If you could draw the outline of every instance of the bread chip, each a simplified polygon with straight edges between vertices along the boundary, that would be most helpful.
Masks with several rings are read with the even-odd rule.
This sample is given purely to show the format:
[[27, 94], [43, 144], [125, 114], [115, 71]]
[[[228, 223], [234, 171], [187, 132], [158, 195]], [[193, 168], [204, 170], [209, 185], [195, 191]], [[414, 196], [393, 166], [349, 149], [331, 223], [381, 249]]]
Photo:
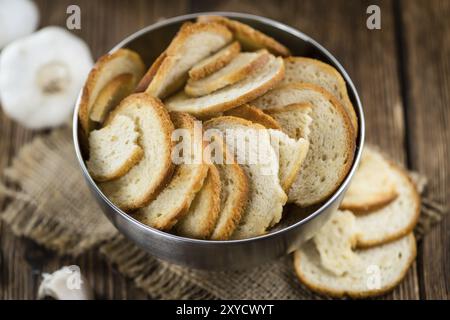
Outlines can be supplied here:
[[90, 117], [91, 120], [100, 124], [103, 124], [109, 113], [115, 107], [128, 95], [132, 92], [136, 83], [132, 74], [127, 74], [125, 73], [118, 76], [105, 85], [103, 89], [99, 93], [97, 98], [92, 106]]
[[[178, 165], [171, 180], [156, 198], [147, 206], [138, 210], [135, 214], [136, 219], [152, 227], [163, 230], [169, 230], [187, 213], [192, 201], [202, 186], [208, 172], [208, 165], [202, 161], [193, 161], [192, 163], [184, 162]], [[191, 155], [190, 159], [198, 159], [202, 160], [202, 152], [201, 141], [196, 141], [196, 137], [194, 123], [195, 119], [188, 114], [182, 113], [172, 112], [170, 116], [176, 128], [187, 130], [187, 135], [183, 135], [183, 147], [190, 147], [192, 150], [183, 149], [183, 156], [185, 160]], [[158, 148], [153, 152], [158, 153]]]
[[354, 298], [364, 298], [376, 296], [384, 294], [390, 291], [402, 281], [416, 256], [416, 244], [414, 236], [410, 233], [404, 237], [395, 241], [379, 246], [364, 250], [359, 250], [355, 251], [358, 262], [354, 264], [349, 271], [340, 276], [334, 274], [330, 272], [322, 266], [320, 256], [315, 246], [313, 241], [307, 242], [301, 249], [296, 251], [294, 255], [294, 267], [299, 280], [311, 290], [320, 294], [335, 297], [341, 297], [348, 296]]
[[199, 80], [210, 75], [224, 67], [233, 59], [240, 53], [241, 49], [239, 42], [236, 41], [231, 44], [223, 48], [214, 54], [201, 61], [191, 68], [189, 72], [189, 78], [193, 80]]
[[190, 98], [183, 91], [165, 101], [166, 107], [172, 111], [176, 111], [187, 112], [195, 116], [204, 117], [228, 110], [243, 104], [260, 96], [275, 86], [284, 76], [284, 67], [282, 59], [270, 56], [269, 62], [261, 68], [257, 70], [241, 81], [230, 86], [226, 87], [206, 96], [195, 98]]
[[352, 165], [354, 156], [355, 142], [354, 132], [349, 118], [342, 106], [326, 91], [316, 85], [301, 83], [295, 83], [278, 87], [251, 103], [262, 110], [271, 109], [282, 109], [286, 106], [295, 103], [310, 103], [312, 107], [310, 115], [313, 120], [310, 127], [311, 131], [309, 137], [310, 147], [302, 168], [299, 175], [289, 191], [289, 201], [301, 206], [307, 206], [321, 202], [331, 195], [339, 186], [346, 176]]
[[144, 75], [139, 82], [135, 90], [136, 93], [142, 92], [146, 92], [145, 91], [150, 83], [153, 79], [156, 73], [164, 60], [166, 56], [166, 52], [165, 51], [159, 55]]
[[249, 52], [241, 53], [228, 64], [228, 65], [214, 73], [200, 80], [192, 80], [190, 79], [184, 89], [187, 95], [194, 97], [198, 97], [207, 95], [227, 86], [231, 85], [238, 82], [246, 77], [253, 72], [260, 68], [269, 61], [269, 55], [266, 50], [261, 50], [257, 52]]
[[118, 76], [122, 74], [133, 74], [133, 83], [130, 87], [134, 88], [145, 72], [145, 66], [139, 55], [135, 52], [128, 49], [118, 49], [117, 51], [103, 56], [98, 60], [89, 74], [82, 92], [79, 109], [79, 115], [80, 123], [86, 137], [88, 137], [89, 133], [94, 127], [90, 116], [93, 104], [97, 101], [98, 96], [105, 86]]
[[420, 198], [415, 185], [404, 170], [396, 165], [391, 163], [390, 167], [398, 195], [396, 199], [387, 205], [370, 213], [363, 215], [358, 215], [356, 218], [357, 229], [361, 232], [358, 238], [357, 247], [364, 248], [383, 244], [397, 239], [411, 232], [415, 226], [418, 220], [420, 212]]
[[110, 116], [111, 122], [119, 115], [127, 116], [135, 122], [140, 131], [139, 144], [144, 151], [144, 155], [142, 159], [138, 164], [131, 168], [129, 172], [116, 180], [100, 183], [99, 186], [105, 195], [115, 204], [123, 210], [133, 210], [144, 206], [156, 196], [172, 172], [173, 166], [171, 159], [172, 146], [171, 135], [174, 128], [172, 123], [166, 110], [160, 101], [146, 94], [142, 93], [140, 94], [133, 94], [123, 100]]
[[220, 200], [221, 190], [221, 182], [219, 172], [215, 165], [211, 164], [209, 167], [209, 171], [201, 190], [197, 194], [191, 204], [187, 213], [175, 226], [176, 233], [182, 236], [193, 238], [204, 239], [209, 238], [215, 227], [219, 215], [221, 199]]
[[287, 84], [295, 82], [302, 82], [315, 84], [323, 88], [333, 95], [344, 107], [352, 122], [353, 127], [356, 133], [358, 130], [358, 121], [356, 113], [348, 95], [345, 81], [339, 72], [332, 66], [318, 60], [304, 57], [289, 57], [284, 59], [286, 70], [286, 75], [281, 84]]
[[241, 164], [249, 179], [249, 189], [250, 191], [248, 203], [240, 224], [231, 236], [232, 239], [240, 239], [254, 237], [264, 234], [268, 228], [279, 222], [281, 218], [282, 210], [287, 198], [280, 184], [278, 176], [278, 159], [270, 143], [270, 138], [266, 129], [262, 126], [240, 118], [225, 116], [206, 121], [205, 126], [209, 129], [216, 129], [225, 134], [225, 142], [237, 156], [237, 160]]
[[136, 124], [130, 118], [120, 115], [114, 119], [110, 125], [99, 130], [95, 130], [91, 132], [89, 137], [90, 153], [87, 163], [88, 170], [93, 178], [97, 181], [106, 181], [115, 179], [124, 175], [136, 164], [143, 158], [143, 150], [138, 144], [139, 133]]
[[164, 98], [182, 88], [188, 77], [188, 71], [197, 63], [210, 55], [232, 41], [232, 34], [227, 28], [218, 23], [210, 22], [212, 23], [185, 23], [179, 31], [165, 52], [165, 56], [159, 67], [156, 71], [145, 92], [159, 98]]
[[398, 194], [390, 163], [379, 153], [369, 147], [365, 147], [363, 151], [360, 163], [342, 202], [339, 208], [350, 210], [356, 214], [364, 214], [382, 207], [393, 201], [398, 195]]
[[240, 42], [244, 50], [252, 51], [264, 48], [268, 50], [275, 55], [280, 56], [290, 56], [291, 54], [289, 49], [271, 37], [253, 28], [246, 24], [230, 19], [220, 16], [208, 15], [198, 17], [198, 21], [203, 22], [212, 21], [221, 23], [228, 27], [233, 33], [236, 40]]
[[[205, 137], [209, 138], [208, 150], [205, 150], [206, 155], [211, 156], [213, 162], [218, 170], [222, 184], [221, 193], [221, 200], [219, 217], [217, 223], [211, 236], [211, 240], [228, 240], [238, 225], [246, 208], [249, 194], [249, 184], [248, 179], [243, 169], [235, 160], [234, 156], [230, 153], [221, 136], [214, 131], [209, 131], [206, 125]], [[218, 157], [218, 158], [213, 157], [213, 154]]]

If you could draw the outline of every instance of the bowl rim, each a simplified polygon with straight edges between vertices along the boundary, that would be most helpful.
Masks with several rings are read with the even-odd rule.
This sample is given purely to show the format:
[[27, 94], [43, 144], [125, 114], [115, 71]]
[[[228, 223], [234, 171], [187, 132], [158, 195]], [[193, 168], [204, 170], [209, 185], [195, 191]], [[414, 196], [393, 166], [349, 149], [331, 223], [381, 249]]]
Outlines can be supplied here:
[[358, 116], [358, 122], [359, 128], [355, 148], [355, 155], [352, 166], [344, 179], [340, 185], [328, 199], [318, 208], [308, 216], [286, 227], [256, 237], [234, 240], [206, 240], [183, 237], [153, 228], [135, 219], [131, 216], [112, 203], [100, 189], [89, 173], [84, 160], [82, 156], [78, 138], [78, 114], [83, 88], [80, 91], [75, 105], [73, 119], [73, 139], [76, 156], [84, 176], [90, 185], [106, 204], [124, 219], [135, 226], [148, 232], [156, 234], [171, 241], [202, 245], [238, 245], [243, 243], [256, 242], [270, 239], [292, 230], [308, 222], [321, 214], [332, 205], [348, 186], [358, 166], [361, 156], [365, 138], [365, 125], [362, 104], [355, 86], [347, 72], [335, 57], [319, 43], [311, 37], [296, 29], [278, 21], [268, 18], [252, 14], [226, 11], [212, 11], [208, 12], [200, 12], [177, 16], [159, 21], [141, 29], [129, 35], [113, 47], [108, 53], [112, 53], [137, 38], [150, 31], [172, 24], [194, 19], [202, 15], [218, 15], [233, 18], [242, 18], [256, 21], [290, 34], [302, 40], [310, 43], [315, 47], [331, 61], [341, 74], [355, 99]]

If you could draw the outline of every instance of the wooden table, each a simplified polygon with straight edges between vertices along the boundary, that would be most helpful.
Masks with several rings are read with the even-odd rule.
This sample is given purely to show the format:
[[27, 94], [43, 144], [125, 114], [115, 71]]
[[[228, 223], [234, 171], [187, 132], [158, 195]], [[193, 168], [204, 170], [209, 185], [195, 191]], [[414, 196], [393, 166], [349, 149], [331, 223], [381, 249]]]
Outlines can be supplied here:
[[[386, 152], [413, 169], [428, 175], [430, 190], [434, 198], [444, 204], [450, 196], [450, 78], [450, 1], [368, 1], [290, 0], [256, 1], [245, 0], [213, 1], [181, 0], [147, 1], [37, 0], [41, 15], [41, 25], [65, 25], [67, 5], [78, 4], [82, 12], [81, 30], [74, 32], [88, 42], [96, 59], [125, 36], [160, 19], [192, 12], [220, 10], [247, 12], [275, 19], [295, 27], [316, 39], [333, 53], [342, 63], [354, 81], [362, 99], [366, 116], [367, 140], [382, 147]], [[0, 224], [0, 295], [0, 299], [35, 299], [41, 272], [54, 270], [65, 264], [78, 264], [95, 287], [97, 297], [109, 299], [133, 299], [148, 298], [146, 294], [136, 288], [93, 251], [75, 259], [57, 257], [29, 240], [15, 237], [5, 224]], [[450, 299], [450, 217], [448, 217], [419, 243], [417, 259], [406, 278], [386, 299]], [[0, 169], [7, 167], [18, 150], [36, 134], [13, 122], [0, 112]], [[378, 4], [381, 9], [381, 30], [367, 30], [366, 25], [366, 8], [371, 4]], [[4, 208], [7, 203], [0, 203], [0, 208]]]

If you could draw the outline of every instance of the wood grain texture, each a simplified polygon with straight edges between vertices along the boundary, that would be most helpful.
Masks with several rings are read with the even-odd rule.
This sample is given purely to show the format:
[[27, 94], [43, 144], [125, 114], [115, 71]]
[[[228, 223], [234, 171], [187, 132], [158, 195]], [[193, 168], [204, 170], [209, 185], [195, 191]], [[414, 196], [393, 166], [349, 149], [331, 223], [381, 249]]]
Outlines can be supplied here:
[[[445, 0], [418, 4], [414, 1], [405, 1], [395, 10], [393, 1], [372, 1], [282, 0], [272, 1], [230, 0], [207, 1], [197, 0], [132, 1], [108, 0], [93, 1], [85, 0], [36, 0], [41, 13], [41, 25], [65, 25], [66, 9], [69, 4], [78, 4], [82, 12], [82, 30], [73, 32], [87, 41], [95, 59], [107, 51], [116, 43], [129, 34], [162, 18], [198, 11], [223, 10], [253, 13], [278, 20], [297, 28], [314, 38], [331, 51], [347, 70], [359, 91], [364, 106], [368, 141], [378, 145], [396, 160], [407, 162], [430, 176], [430, 190], [442, 201], [450, 197], [449, 158], [449, 118], [447, 107], [449, 100], [450, 51], [448, 14], [450, 5]], [[107, 299], [136, 299], [149, 298], [110, 266], [93, 250], [76, 259], [67, 257], [59, 258], [29, 240], [14, 237], [5, 225], [0, 223], [0, 299], [35, 299], [41, 271], [52, 271], [66, 264], [77, 264], [95, 287], [96, 297]], [[449, 298], [450, 245], [449, 224], [448, 220], [426, 237], [419, 251], [418, 264], [414, 265], [401, 285], [384, 299]], [[0, 111], [0, 170], [7, 166], [23, 144], [31, 139], [34, 134], [9, 120]], [[382, 11], [382, 29], [375, 31], [366, 30], [366, 7], [371, 4], [379, 4]], [[0, 203], [1, 210], [7, 203]]]
[[[428, 192], [434, 198], [440, 202], [449, 205], [450, 191], [450, 112], [449, 108], [450, 100], [450, 23], [448, 19], [450, 12], [450, 2], [443, 0], [431, 1], [401, 1], [398, 10], [401, 16], [403, 62], [405, 75], [405, 94], [410, 162], [412, 168], [427, 175], [429, 179]], [[419, 249], [419, 266], [421, 281], [421, 293], [423, 298], [430, 299], [450, 299], [450, 217], [448, 216], [428, 235], [424, 239]]]

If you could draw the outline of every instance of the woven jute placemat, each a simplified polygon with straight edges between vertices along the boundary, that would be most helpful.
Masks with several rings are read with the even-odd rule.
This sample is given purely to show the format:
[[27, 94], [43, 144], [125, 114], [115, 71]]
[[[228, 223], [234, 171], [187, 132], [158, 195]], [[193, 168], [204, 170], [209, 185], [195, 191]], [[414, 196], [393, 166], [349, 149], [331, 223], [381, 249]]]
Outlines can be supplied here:
[[[40, 244], [61, 254], [70, 255], [78, 255], [89, 249], [95, 248], [124, 275], [132, 279], [137, 286], [156, 298], [169, 299], [207, 298], [216, 299], [309, 299], [324, 298], [315, 295], [301, 285], [297, 280], [292, 267], [292, 260], [289, 256], [254, 269], [243, 271], [215, 272], [202, 271], [185, 268], [156, 259], [120, 235], [104, 216], [95, 202], [86, 185], [75, 157], [70, 127], [53, 130], [50, 134], [38, 137], [22, 148], [10, 167], [2, 173], [0, 188], [0, 196], [9, 198], [7, 206], [0, 216], [11, 228], [14, 234], [31, 238]], [[422, 214], [415, 232], [418, 239], [433, 226], [440, 221], [446, 210], [424, 196], [422, 203]], [[411, 174], [420, 190], [424, 189], [426, 182], [424, 178], [417, 174]]]

